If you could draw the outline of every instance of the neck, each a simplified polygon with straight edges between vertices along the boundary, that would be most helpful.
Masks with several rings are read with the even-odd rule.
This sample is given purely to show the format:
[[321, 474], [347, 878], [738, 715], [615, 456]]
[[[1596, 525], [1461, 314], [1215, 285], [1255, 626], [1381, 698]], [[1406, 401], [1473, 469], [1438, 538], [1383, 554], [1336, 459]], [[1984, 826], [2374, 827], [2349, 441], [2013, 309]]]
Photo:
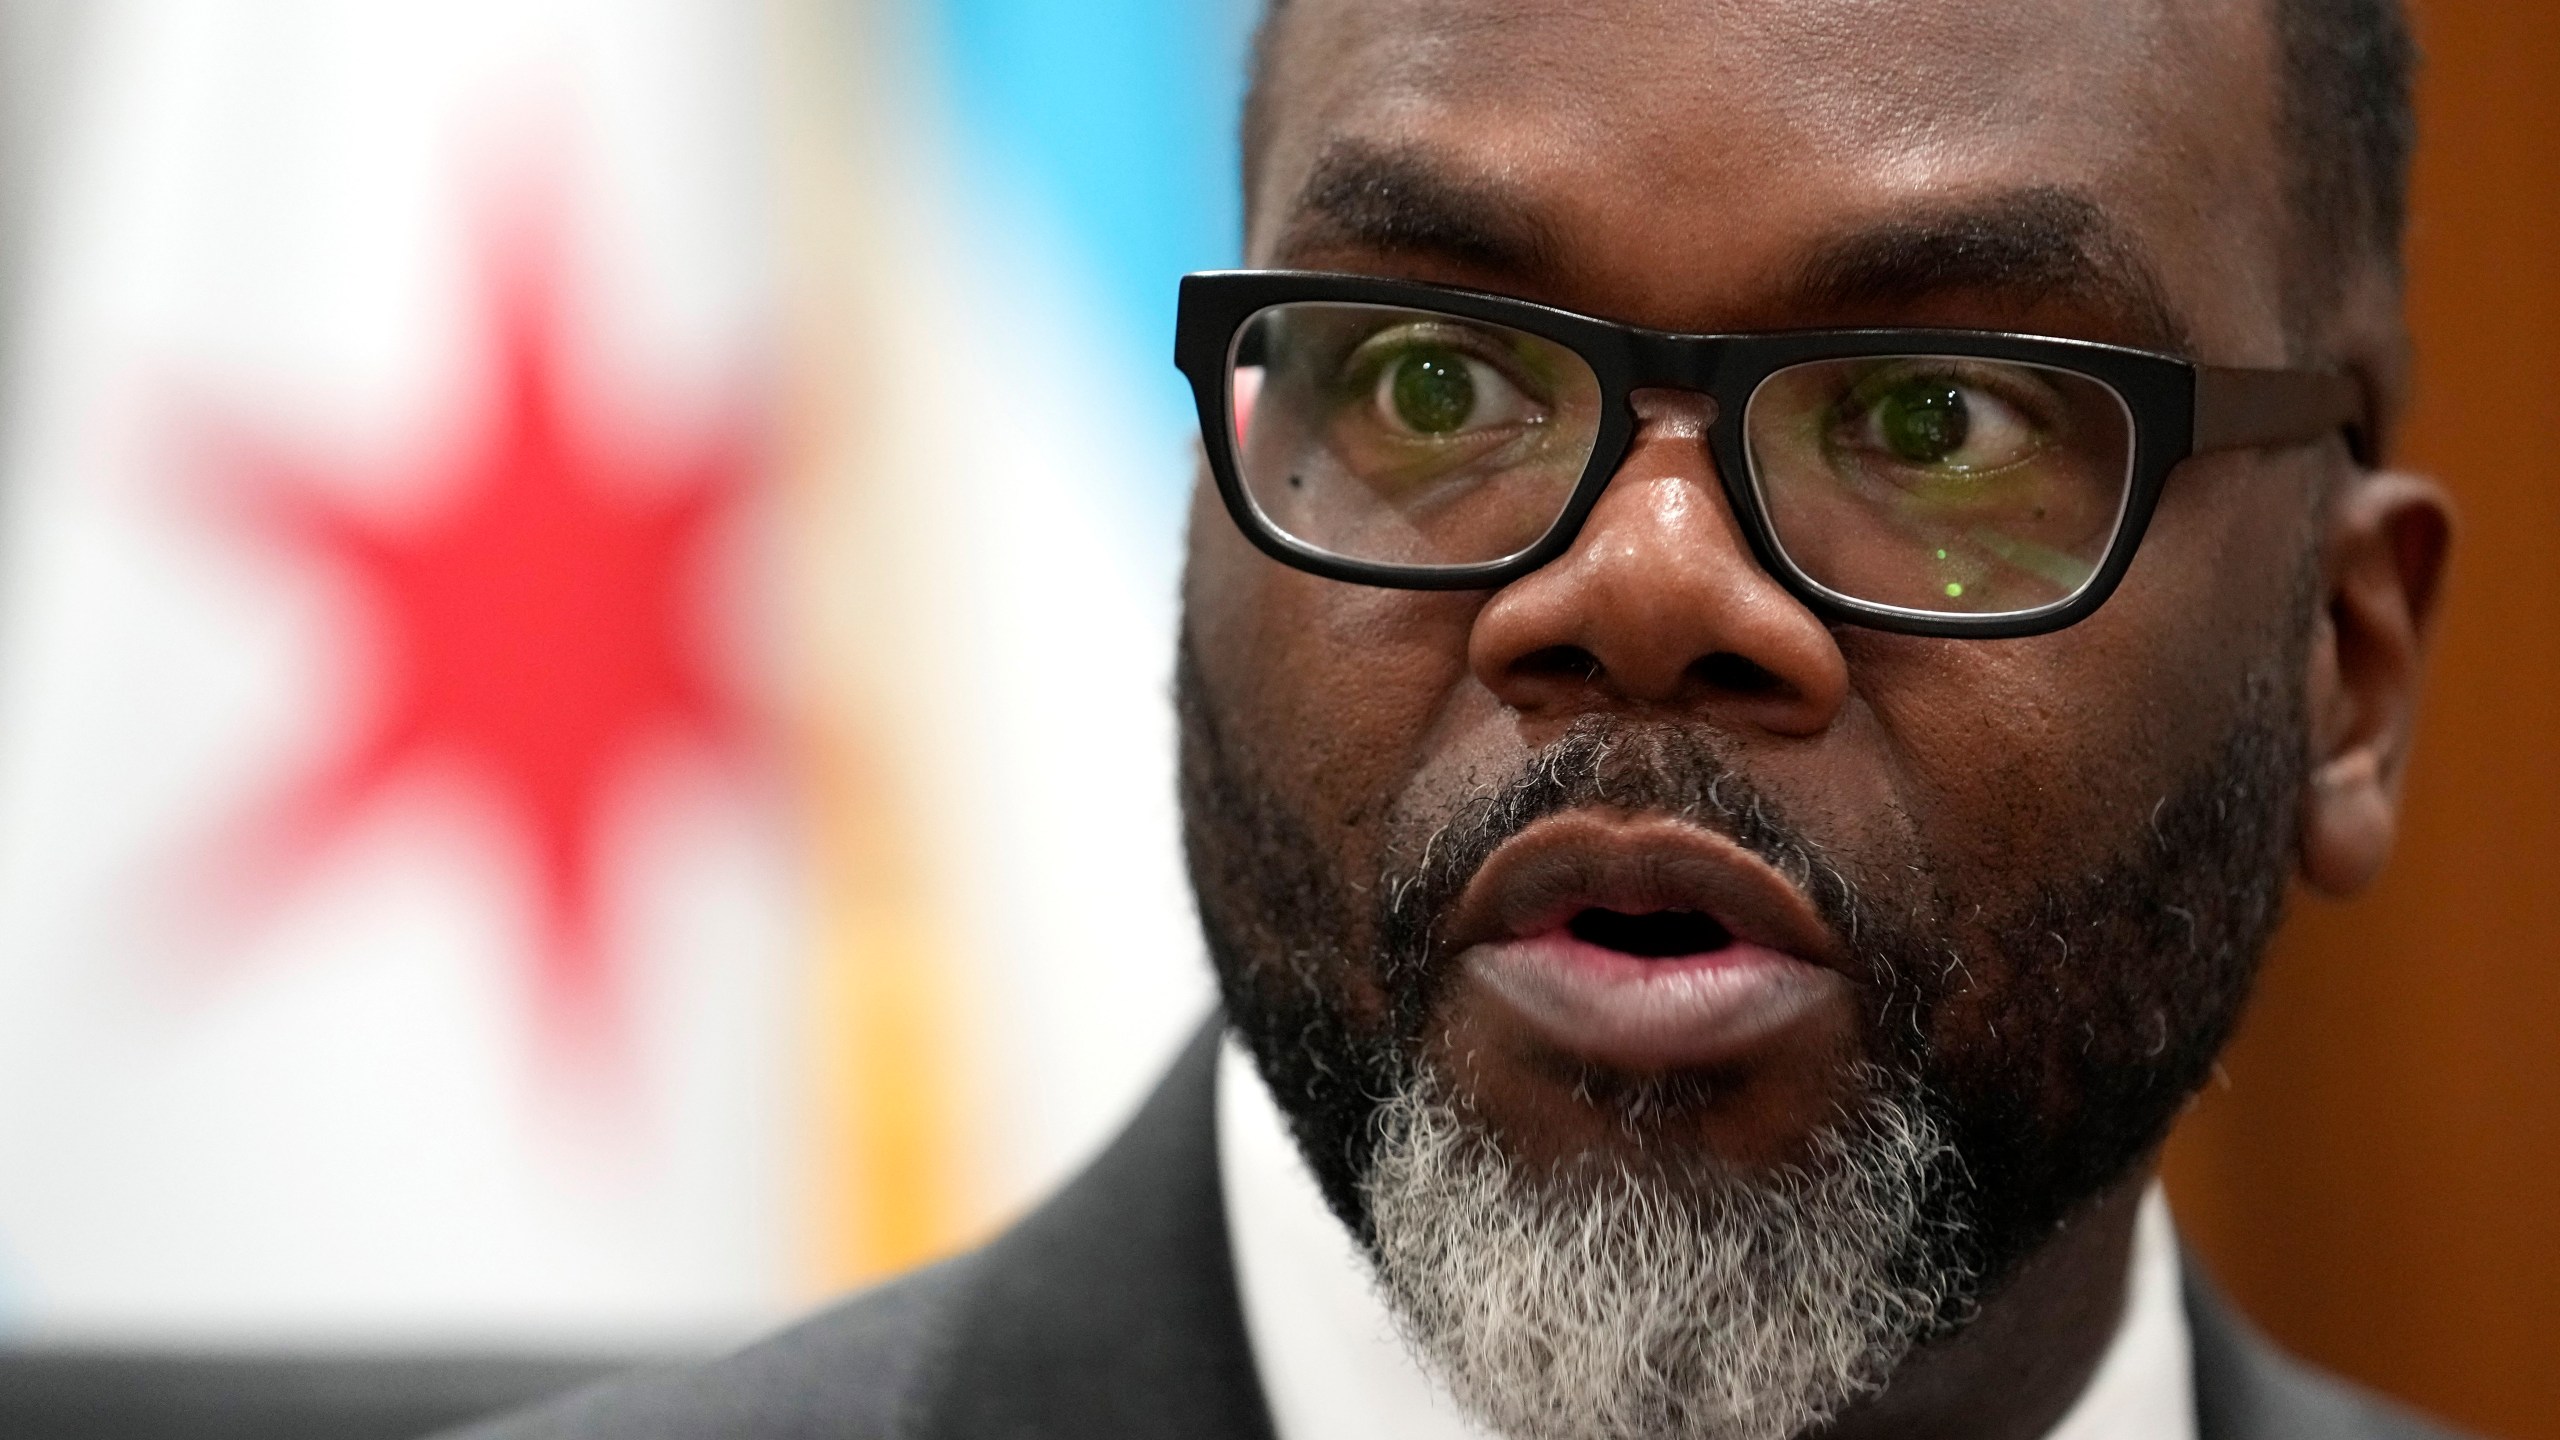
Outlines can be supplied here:
[[2146, 1164], [2084, 1208], [2029, 1257], [1963, 1329], [1912, 1354], [1882, 1393], [1820, 1431], [1821, 1440], [2035, 1440], [2054, 1428], [2085, 1388], [2113, 1338], [2123, 1312], [2135, 1224], [2152, 1169]]

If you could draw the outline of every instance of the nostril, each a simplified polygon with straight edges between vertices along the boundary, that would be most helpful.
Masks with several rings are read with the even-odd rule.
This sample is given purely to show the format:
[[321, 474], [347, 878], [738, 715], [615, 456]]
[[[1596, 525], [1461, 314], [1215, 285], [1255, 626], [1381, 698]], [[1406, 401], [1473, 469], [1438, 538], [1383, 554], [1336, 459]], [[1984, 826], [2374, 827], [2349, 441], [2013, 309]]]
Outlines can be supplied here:
[[1587, 681], [1599, 675], [1601, 667], [1596, 657], [1578, 645], [1562, 644], [1538, 649], [1520, 657], [1513, 666], [1516, 673], [1527, 676]]
[[1690, 668], [1693, 675], [1703, 684], [1728, 693], [1757, 695], [1769, 693], [1784, 686], [1781, 678], [1763, 665], [1737, 653], [1720, 651], [1705, 656], [1694, 662]]

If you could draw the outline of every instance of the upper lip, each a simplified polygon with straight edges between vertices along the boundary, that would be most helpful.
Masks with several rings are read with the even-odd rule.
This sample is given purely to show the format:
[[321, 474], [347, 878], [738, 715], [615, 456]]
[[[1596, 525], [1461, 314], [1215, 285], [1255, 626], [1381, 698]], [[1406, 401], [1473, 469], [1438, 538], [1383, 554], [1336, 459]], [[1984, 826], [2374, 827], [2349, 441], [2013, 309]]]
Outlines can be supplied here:
[[1709, 915], [1739, 940], [1845, 972], [1846, 948], [1803, 891], [1774, 866], [1723, 834], [1674, 816], [1585, 809], [1542, 818], [1501, 844], [1470, 879], [1455, 905], [1448, 937], [1454, 951], [1541, 934], [1561, 926], [1584, 909], [1601, 908], [1632, 914], [1682, 909]]

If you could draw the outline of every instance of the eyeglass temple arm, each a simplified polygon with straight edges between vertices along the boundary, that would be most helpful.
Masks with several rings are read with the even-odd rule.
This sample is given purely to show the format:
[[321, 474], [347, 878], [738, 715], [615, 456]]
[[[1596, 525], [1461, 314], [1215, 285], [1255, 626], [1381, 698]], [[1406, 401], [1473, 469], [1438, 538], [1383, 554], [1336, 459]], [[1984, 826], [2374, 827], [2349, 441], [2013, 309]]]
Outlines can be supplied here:
[[2191, 453], [2314, 441], [2334, 430], [2345, 429], [2352, 454], [2360, 464], [2375, 464], [2370, 423], [2361, 387], [2352, 377], [2308, 372], [2196, 366], [2195, 370], [2194, 411]]

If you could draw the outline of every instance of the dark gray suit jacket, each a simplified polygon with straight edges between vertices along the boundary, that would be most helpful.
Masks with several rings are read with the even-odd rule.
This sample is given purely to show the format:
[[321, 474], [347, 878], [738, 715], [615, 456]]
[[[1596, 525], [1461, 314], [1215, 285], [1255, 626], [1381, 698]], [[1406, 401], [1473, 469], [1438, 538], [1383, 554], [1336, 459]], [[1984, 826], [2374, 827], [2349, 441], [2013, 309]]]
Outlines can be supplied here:
[[[1085, 1436], [1132, 1440], [1273, 1440], [1243, 1325], [1226, 1236], [1213, 1130], [1214, 1028], [1191, 1045], [1127, 1129], [1093, 1165], [1041, 1209], [986, 1248], [886, 1285], [727, 1360], [619, 1380], [451, 1440], [1040, 1440]], [[2256, 1335], [2200, 1282], [2188, 1289], [2201, 1440], [2447, 1440], [2445, 1433], [2286, 1358]]]

